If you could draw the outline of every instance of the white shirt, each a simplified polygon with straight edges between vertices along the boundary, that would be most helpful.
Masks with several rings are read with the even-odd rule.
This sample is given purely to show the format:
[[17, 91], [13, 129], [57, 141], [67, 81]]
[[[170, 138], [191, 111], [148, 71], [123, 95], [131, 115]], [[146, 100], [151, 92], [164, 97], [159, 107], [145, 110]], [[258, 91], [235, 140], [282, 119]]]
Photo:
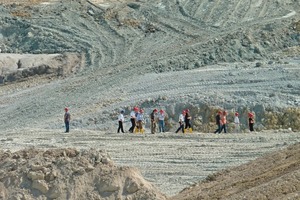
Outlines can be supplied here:
[[131, 111], [130, 116], [132, 118], [136, 118], [136, 113], [133, 111]]
[[144, 119], [143, 114], [142, 113], [138, 113], [137, 118], [138, 121], [143, 121]]
[[159, 113], [158, 116], [159, 121], [160, 120], [164, 120], [165, 118], [165, 114], [163, 113]]
[[240, 123], [239, 120], [238, 116], [235, 116], [234, 121], [235, 124], [239, 124]]
[[185, 115], [181, 114], [179, 116], [179, 122], [184, 122], [184, 116]]
[[118, 121], [120, 121], [124, 122], [124, 115], [123, 114], [119, 114], [118, 119]]

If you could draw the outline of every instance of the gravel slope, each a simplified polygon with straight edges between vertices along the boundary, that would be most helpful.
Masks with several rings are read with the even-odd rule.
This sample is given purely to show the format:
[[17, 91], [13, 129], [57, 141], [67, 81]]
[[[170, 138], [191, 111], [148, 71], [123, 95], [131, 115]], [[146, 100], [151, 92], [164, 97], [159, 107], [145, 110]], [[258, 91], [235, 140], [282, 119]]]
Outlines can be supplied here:
[[[266, 109], [275, 111], [279, 108], [299, 107], [299, 34], [297, 25], [299, 2], [286, 0], [281, 2], [232, 0], [228, 3], [221, 1], [177, 1], [173, 0], [132, 2], [128, 1], [81, 1], [15, 1], [0, 1], [0, 20], [3, 25], [0, 31], [0, 46], [2, 54], [6, 53], [63, 54], [67, 52], [76, 52], [82, 60], [83, 67], [79, 67], [74, 73], [66, 77], [36, 78], [13, 85], [1, 85], [1, 129], [24, 127], [61, 128], [61, 112], [65, 106], [70, 107], [73, 115], [73, 126], [112, 131], [118, 110], [122, 108], [128, 113], [132, 106], [143, 106], [148, 112], [155, 107], [160, 107], [166, 110], [172, 120], [176, 122], [178, 113], [185, 107], [200, 108], [204, 105], [224, 108], [230, 110], [251, 110], [264, 113]], [[257, 125], [263, 124], [263, 116], [257, 115]], [[242, 116], [242, 121], [246, 124], [246, 116]]]
[[[300, 2], [291, 0], [277, 1], [249, 1], [245, 0], [215, 1], [172, 0], [126, 1], [89, 1], [85, 0], [47, 1], [6, 1], [0, 0], [0, 32], [1, 66], [6, 64], [5, 57], [7, 53], [24, 54], [53, 54], [76, 53], [81, 60], [82, 66], [69, 74], [61, 76], [35, 76], [13, 83], [0, 85], [0, 148], [15, 150], [31, 146], [46, 148], [66, 147], [89, 148], [99, 148], [107, 150], [119, 165], [128, 165], [140, 168], [146, 178], [157, 185], [165, 194], [174, 195], [187, 186], [219, 170], [244, 163], [269, 152], [299, 141], [299, 133], [284, 130], [237, 134], [217, 135], [196, 132], [191, 135], [177, 135], [173, 133], [177, 125], [177, 117], [183, 108], [191, 108], [194, 119], [206, 123], [212, 131], [216, 126], [211, 118], [215, 113], [206, 107], [223, 108], [231, 112], [238, 110], [244, 113], [253, 109], [257, 115], [256, 128], [264, 129], [264, 112], [278, 112], [283, 108], [299, 108], [300, 100], [300, 73], [299, 69], [300, 59], [300, 19], [299, 14]], [[145, 108], [147, 114], [155, 107], [165, 109], [169, 116], [169, 132], [163, 135], [150, 135], [147, 123], [145, 135], [116, 134], [118, 112], [121, 108], [126, 110], [125, 130], [129, 128], [128, 115], [132, 107], [136, 105]], [[63, 134], [64, 126], [62, 119], [63, 111], [66, 106], [70, 108], [72, 118], [70, 134]], [[241, 115], [242, 127], [247, 128], [247, 115]], [[5, 67], [9, 69], [18, 69], [14, 64]], [[1, 70], [0, 76], [6, 76], [5, 71]]]

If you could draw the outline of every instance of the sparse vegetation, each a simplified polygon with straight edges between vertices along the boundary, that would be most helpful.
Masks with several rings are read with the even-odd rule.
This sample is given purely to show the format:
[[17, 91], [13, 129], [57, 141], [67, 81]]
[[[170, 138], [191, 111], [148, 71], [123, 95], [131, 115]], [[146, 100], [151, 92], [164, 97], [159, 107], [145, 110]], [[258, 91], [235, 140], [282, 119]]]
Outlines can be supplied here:
[[294, 23], [294, 29], [299, 32], [300, 32], [300, 20]]
[[30, 18], [31, 16], [31, 14], [29, 12], [25, 11], [17, 10], [19, 11], [15, 11], [11, 12], [11, 15], [15, 17]]

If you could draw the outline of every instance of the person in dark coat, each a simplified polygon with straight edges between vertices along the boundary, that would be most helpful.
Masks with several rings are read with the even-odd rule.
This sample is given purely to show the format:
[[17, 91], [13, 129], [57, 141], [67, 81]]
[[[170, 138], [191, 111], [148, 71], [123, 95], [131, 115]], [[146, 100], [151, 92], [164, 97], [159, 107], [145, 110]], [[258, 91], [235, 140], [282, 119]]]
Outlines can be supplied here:
[[69, 132], [69, 125], [71, 117], [69, 111], [70, 110], [66, 107], [65, 109], [64, 120], [66, 131], [65, 130], [66, 133]]
[[158, 110], [156, 109], [154, 109], [150, 115], [151, 125], [151, 134], [155, 134], [156, 131], [156, 127], [157, 115]]
[[192, 131], [192, 127], [190, 122], [192, 118], [190, 114], [190, 110], [188, 109], [186, 109], [185, 112], [186, 112], [185, 117], [185, 132], [189, 132], [188, 131], [191, 133]]
[[248, 118], [249, 129], [252, 133], [254, 130], [254, 122], [255, 124], [254, 118], [254, 114], [250, 112], [248, 114], [249, 120]]
[[219, 111], [218, 112], [215, 119], [216, 119], [216, 122], [217, 128], [214, 133], [216, 134], [220, 132], [221, 130], [221, 117], [222, 111], [221, 110]]

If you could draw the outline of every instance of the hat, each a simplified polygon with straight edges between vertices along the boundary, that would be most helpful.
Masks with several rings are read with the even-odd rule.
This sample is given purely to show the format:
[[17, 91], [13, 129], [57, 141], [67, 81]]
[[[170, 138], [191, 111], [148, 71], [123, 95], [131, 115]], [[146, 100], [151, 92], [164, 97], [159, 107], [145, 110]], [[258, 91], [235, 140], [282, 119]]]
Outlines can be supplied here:
[[158, 112], [163, 113], [164, 111], [162, 109]]
[[133, 107], [135, 108], [132, 110], [137, 111], [140, 109], [138, 107]]
[[235, 116], [239, 116], [239, 113], [237, 112], [235, 112]]
[[156, 108], [152, 111], [154, 112], [157, 112], [158, 110]]
[[64, 110], [67, 111], [69, 110], [66, 106]]

